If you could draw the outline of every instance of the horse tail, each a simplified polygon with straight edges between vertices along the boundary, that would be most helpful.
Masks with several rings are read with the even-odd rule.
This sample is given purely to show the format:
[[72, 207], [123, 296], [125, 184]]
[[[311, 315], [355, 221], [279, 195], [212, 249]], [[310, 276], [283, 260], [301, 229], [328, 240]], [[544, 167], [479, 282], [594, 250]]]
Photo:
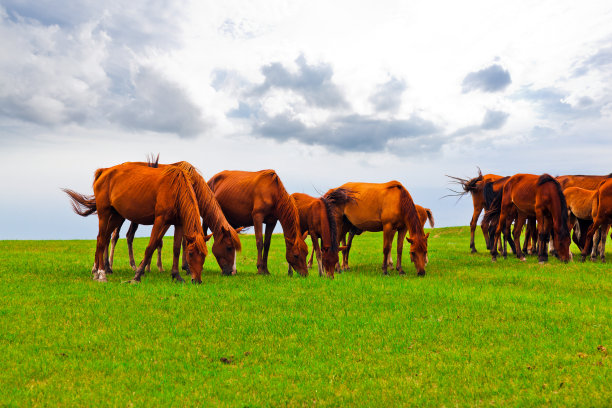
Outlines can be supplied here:
[[85, 217], [97, 212], [97, 208], [95, 198], [93, 195], [89, 196], [83, 195], [72, 190], [64, 188], [65, 189], [61, 189], [69, 196], [71, 200], [71, 204], [74, 212], [81, 216]]
[[433, 214], [431, 210], [427, 208], [428, 209], [425, 209], [431, 228], [434, 228], [434, 219]]
[[551, 183], [555, 186], [558, 197], [560, 202], [561, 220], [561, 229], [559, 232], [559, 239], [569, 237], [568, 216], [568, 212], [566, 199], [562, 189], [560, 183], [549, 174], [542, 174], [538, 179], [537, 185], [540, 186], [546, 183]]

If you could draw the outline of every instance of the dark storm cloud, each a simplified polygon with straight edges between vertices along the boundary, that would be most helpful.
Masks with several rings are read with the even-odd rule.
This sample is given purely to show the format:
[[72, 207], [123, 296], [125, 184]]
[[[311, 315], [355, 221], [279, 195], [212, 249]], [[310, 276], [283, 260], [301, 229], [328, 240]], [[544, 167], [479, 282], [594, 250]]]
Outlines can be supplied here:
[[482, 129], [490, 130], [494, 130], [499, 129], [504, 126], [509, 116], [509, 114], [505, 112], [492, 110], [487, 110], [483, 119], [481, 126]]
[[138, 62], [138, 53], [145, 49], [160, 49], [171, 45], [177, 38], [178, 16], [181, 12], [174, 3], [163, 1], [146, 2], [138, 1], [122, 4], [105, 4], [98, 2], [42, 1], [32, 5], [26, 2], [8, 1], [3, 3], [4, 11], [0, 7], [0, 34], [5, 52], [0, 55], [0, 125], [17, 122], [46, 127], [58, 127], [70, 124], [77, 124], [92, 128], [114, 126], [136, 131], [142, 130], [176, 134], [180, 136], [191, 137], [203, 132], [206, 128], [201, 110], [177, 83]]
[[430, 121], [414, 116], [408, 119], [381, 119], [360, 115], [351, 115], [338, 117], [318, 126], [308, 127], [298, 120], [285, 115], [281, 115], [270, 118], [266, 118], [254, 127], [254, 132], [261, 136], [281, 141], [295, 140], [307, 144], [325, 146], [335, 151], [384, 152], [391, 141], [416, 139], [423, 136], [431, 136], [439, 133], [440, 129]]
[[298, 71], [294, 73], [278, 62], [272, 63], [261, 68], [261, 71], [265, 78], [264, 82], [260, 85], [255, 87], [252, 92], [253, 96], [261, 96], [273, 89], [289, 90], [303, 97], [308, 105], [323, 108], [343, 108], [349, 106], [340, 89], [332, 82], [333, 70], [330, 64], [309, 65], [302, 54], [295, 61], [298, 67]]
[[369, 100], [378, 112], [382, 112], [386, 111], [391, 112], [397, 112], [401, 105], [401, 98], [404, 92], [407, 88], [406, 83], [402, 80], [393, 77], [387, 82], [378, 86], [375, 92], [371, 96]]
[[469, 73], [464, 79], [462, 83], [462, 92], [465, 93], [472, 91], [479, 90], [485, 92], [497, 92], [502, 91], [512, 82], [509, 72], [501, 66], [498, 63], [484, 69], [474, 72]]

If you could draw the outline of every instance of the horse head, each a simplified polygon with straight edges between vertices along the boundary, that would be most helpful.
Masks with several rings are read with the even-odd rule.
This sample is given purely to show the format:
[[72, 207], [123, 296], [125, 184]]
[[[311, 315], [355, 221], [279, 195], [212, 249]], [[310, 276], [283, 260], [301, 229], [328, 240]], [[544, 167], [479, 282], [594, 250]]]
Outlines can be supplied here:
[[185, 239], [187, 243], [186, 250], [187, 260], [192, 276], [192, 283], [202, 283], [201, 278], [204, 261], [208, 251], [207, 250], [204, 238], [202, 235], [185, 235]]
[[308, 276], [308, 271], [306, 261], [308, 253], [308, 248], [304, 240], [308, 234], [307, 230], [302, 236], [297, 233], [294, 240], [286, 240], [287, 245], [286, 258], [287, 261], [291, 266], [294, 269], [302, 276]]
[[241, 244], [237, 233], [241, 231], [242, 227], [235, 230], [227, 227], [223, 227], [220, 233], [216, 234], [214, 242], [212, 246], [212, 251], [222, 271], [222, 275], [236, 275], [236, 251], [241, 251]]
[[429, 233], [428, 233], [423, 236], [418, 236], [416, 235], [412, 238], [405, 237], [410, 244], [410, 257], [416, 268], [419, 276], [425, 276], [425, 267], [428, 262], [427, 249]]

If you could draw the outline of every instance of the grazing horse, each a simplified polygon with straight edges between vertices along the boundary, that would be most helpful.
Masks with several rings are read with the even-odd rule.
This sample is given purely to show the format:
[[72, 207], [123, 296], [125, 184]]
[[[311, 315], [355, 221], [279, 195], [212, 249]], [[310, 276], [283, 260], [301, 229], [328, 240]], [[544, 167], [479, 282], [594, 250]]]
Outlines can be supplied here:
[[[205, 225], [211, 229], [214, 240], [212, 247], [212, 251], [224, 275], [231, 275], [236, 273], [235, 265], [236, 251], [241, 251], [241, 244], [237, 233], [241, 229], [235, 230], [229, 225], [213, 193], [202, 176], [194, 166], [187, 162], [183, 161], [167, 165], [148, 162], [134, 162], [130, 164], [143, 166], [156, 167], [162, 170], [172, 166], [177, 167], [185, 171], [189, 177], [197, 200], [199, 211]], [[173, 262], [172, 271], [173, 275], [178, 273], [178, 261], [180, 254], [181, 243], [185, 245], [181, 226], [175, 227], [173, 252]], [[132, 243], [138, 224], [132, 222], [127, 234], [128, 251], [130, 256], [130, 264], [135, 268], [133, 256]], [[120, 226], [114, 232], [110, 251], [111, 255], [110, 263], [112, 266], [112, 255], [114, 251], [114, 245], [118, 239]], [[161, 252], [162, 244], [158, 248], [158, 266], [161, 272]], [[189, 272], [188, 265], [185, 258], [185, 251], [183, 251], [183, 268]]]
[[[98, 212], [99, 228], [94, 265], [97, 270], [94, 274], [94, 280], [106, 281], [105, 263], [104, 254], [113, 230], [126, 219], [141, 224], [153, 224], [150, 240], [145, 252], [144, 258], [137, 269], [132, 282], [139, 282], [144, 269], [149, 262], [164, 233], [170, 225], [182, 225], [187, 243], [187, 258], [192, 277], [192, 283], [201, 283], [201, 273], [207, 250], [196, 199], [189, 176], [185, 171], [178, 167], [170, 166], [162, 170], [131, 163], [125, 163], [106, 169], [98, 169], [95, 173], [93, 188], [95, 199], [93, 203], [81, 195], [70, 190], [63, 190], [71, 197], [73, 208], [77, 214], [85, 216]], [[178, 281], [184, 281], [177, 271], [171, 276]]]
[[516, 214], [517, 218], [517, 227], [513, 233], [518, 258], [523, 260], [524, 258], [520, 250], [520, 243], [518, 239], [523, 225], [527, 217], [535, 216], [537, 221], [538, 237], [539, 262], [542, 263], [548, 260], [547, 248], [550, 235], [551, 226], [554, 232], [553, 240], [560, 259], [566, 262], [572, 257], [569, 251], [570, 240], [568, 226], [568, 215], [566, 202], [559, 183], [547, 173], [540, 176], [529, 174], [518, 174], [511, 177], [503, 187], [498, 225], [495, 232], [495, 238], [491, 250], [492, 259], [496, 261], [497, 253], [496, 247], [502, 231], [506, 226], [507, 219]]
[[[415, 203], [415, 208], [418, 214], [419, 219], [422, 227], [424, 228], [427, 221], [429, 221], [430, 228], [434, 228], [435, 223], [432, 211], [428, 208], [425, 208]], [[350, 228], [349, 233], [348, 242], [345, 249], [349, 252], [355, 235], [361, 235], [362, 231], [355, 228]], [[387, 262], [387, 265], [393, 267], [393, 260], [390, 252]], [[426, 265], [428, 261], [426, 258]]]
[[[609, 227], [612, 222], [612, 173], [598, 186], [594, 197], [592, 209], [593, 223], [588, 229], [586, 236], [584, 248], [583, 247], [581, 254], [583, 263], [593, 244], [593, 237], [596, 231], [601, 228], [601, 232], [603, 244], [599, 245], [605, 245], [606, 234]], [[605, 254], [602, 250], [601, 255], [602, 262], [605, 262]]]
[[[335, 216], [335, 205], [343, 205], [354, 199], [352, 193], [345, 189], [339, 188], [331, 191], [319, 198], [315, 198], [303, 193], [293, 193], [291, 196], [294, 200], [299, 213], [300, 223], [300, 229], [308, 232], [311, 237], [313, 248], [311, 257], [308, 263], [308, 268], [312, 267], [312, 256], [316, 254], [318, 266], [319, 276], [323, 276], [324, 270], [328, 277], [334, 277], [334, 270], [338, 262], [338, 241], [337, 226]], [[319, 247], [319, 238], [322, 244]]]
[[[241, 227], [254, 226], [258, 254], [257, 269], [259, 274], [269, 274], [267, 263], [271, 237], [276, 223], [280, 221], [285, 239], [287, 262], [303, 276], [307, 276], [308, 272], [306, 264], [308, 249], [301, 234], [299, 215], [295, 203], [286, 191], [280, 179], [274, 170], [263, 170], [255, 172], [226, 170], [215, 175], [208, 181], [208, 185], [214, 193], [229, 224], [235, 227]], [[265, 222], [266, 227], [265, 232], [265, 241], [262, 235], [262, 227]]]
[[[577, 187], [567, 187], [564, 191], [569, 213], [569, 223], [571, 227], [580, 222], [580, 227], [574, 230], [574, 241], [581, 251], [585, 247], [588, 229], [593, 222], [593, 218], [597, 211], [597, 196], [598, 190], [589, 190]], [[605, 243], [607, 232], [607, 228], [602, 229], [600, 226], [595, 232], [593, 237], [594, 243], [591, 255], [591, 260], [596, 260], [598, 252], [600, 254], [602, 261], [605, 261]]]
[[[484, 189], [485, 183], [493, 182], [502, 178], [503, 176], [492, 174], [483, 175], [480, 169], [478, 171], [479, 175], [475, 178], [467, 179], [451, 176], [446, 176], [452, 179], [454, 183], [460, 184], [464, 191], [455, 192], [457, 191], [451, 190], [460, 197], [468, 193], [471, 194], [473, 202], [473, 215], [470, 224], [470, 230], [471, 236], [470, 243], [471, 253], [477, 253], [474, 240], [475, 238], [475, 232], [479, 216], [485, 207]], [[481, 225], [482, 231], [486, 242], [489, 243], [489, 230], [483, 225]]]
[[[346, 219], [343, 232], [349, 228], [356, 228], [363, 231], [383, 231], [383, 273], [388, 274], [387, 265], [394, 235], [398, 231], [397, 248], [397, 262], [396, 269], [400, 274], [404, 274], [401, 264], [404, 236], [411, 245], [410, 256], [419, 276], [424, 276], [427, 259], [427, 241], [429, 233], [425, 234], [415, 206], [409, 193], [399, 181], [391, 181], [386, 183], [363, 183], [349, 182], [340, 187], [354, 191], [356, 200], [348, 203], [344, 207], [343, 214]], [[342, 266], [348, 269], [348, 251], [346, 251], [346, 263]], [[405, 236], [409, 230], [410, 238]]]

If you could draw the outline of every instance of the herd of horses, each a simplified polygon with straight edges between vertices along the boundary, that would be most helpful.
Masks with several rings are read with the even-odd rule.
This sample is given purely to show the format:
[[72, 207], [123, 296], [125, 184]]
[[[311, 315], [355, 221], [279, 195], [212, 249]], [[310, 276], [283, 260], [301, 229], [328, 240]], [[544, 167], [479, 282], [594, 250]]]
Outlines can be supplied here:
[[[157, 267], [163, 272], [161, 260], [162, 239], [170, 226], [174, 226], [172, 279], [184, 282], [179, 269], [179, 259], [182, 251], [182, 268], [190, 274], [193, 283], [201, 283], [203, 265], [208, 252], [206, 241], [213, 237], [212, 252], [224, 276], [236, 274], [236, 252], [241, 250], [240, 230], [253, 225], [257, 250], [257, 272], [269, 275], [268, 256], [272, 234], [278, 221], [282, 225], [289, 276], [295, 271], [306, 277], [316, 255], [319, 275], [333, 277], [335, 272], [349, 270], [349, 254], [354, 236], [366, 231], [383, 231], [383, 274], [393, 265], [391, 246], [397, 232], [397, 255], [395, 268], [401, 275], [404, 238], [410, 245], [410, 257], [419, 276], [424, 276], [428, 261], [427, 250], [429, 234], [424, 232], [425, 223], [435, 226], [432, 211], [415, 204], [409, 192], [400, 182], [374, 183], [349, 182], [328, 191], [319, 198], [300, 193], [289, 194], [274, 170], [248, 171], [223, 171], [206, 180], [196, 168], [187, 162], [160, 165], [159, 156], [146, 162], [128, 162], [94, 171], [93, 196], [83, 195], [69, 189], [62, 189], [70, 197], [73, 210], [81, 216], [98, 215], [99, 228], [92, 272], [94, 280], [107, 281], [107, 274], [112, 273], [114, 251], [124, 220], [131, 221], [127, 236], [130, 264], [136, 273], [131, 281], [137, 283], [150, 265], [154, 251], [158, 250]], [[593, 260], [599, 256], [605, 262], [605, 243], [612, 219], [612, 175], [600, 176], [569, 175], [555, 178], [549, 175], [517, 174], [510, 176], [483, 174], [479, 168], [477, 178], [449, 177], [463, 189], [454, 193], [460, 197], [470, 193], [474, 209], [470, 224], [472, 253], [477, 252], [474, 241], [478, 219], [485, 210], [481, 225], [487, 248], [495, 262], [500, 251], [507, 258], [507, 244], [520, 260], [525, 260], [525, 255], [537, 253], [540, 263], [547, 262], [549, 252], [564, 262], [571, 260], [570, 241], [574, 241], [581, 251], [582, 261], [590, 254]], [[135, 266], [132, 243], [139, 224], [154, 225], [141, 263]], [[307, 263], [308, 249], [305, 240], [309, 234], [312, 241], [312, 255]], [[526, 224], [526, 232], [522, 249], [519, 238]]]
[[[538, 254], [539, 263], [547, 262], [549, 252], [566, 263], [573, 258], [569, 248], [572, 240], [581, 251], [582, 262], [590, 254], [592, 260], [596, 260], [598, 256], [605, 262], [605, 243], [612, 219], [612, 175], [567, 175], [554, 178], [549, 175], [517, 174], [505, 177], [493, 174], [483, 174], [480, 170], [476, 178], [464, 178], [449, 176], [453, 181], [461, 185], [463, 191], [455, 191], [456, 195], [462, 196], [469, 193], [472, 197], [474, 210], [470, 226], [471, 235], [470, 246], [472, 253], [477, 252], [474, 242], [474, 237], [478, 219], [483, 210], [485, 211], [481, 226], [487, 247], [494, 262], [500, 252], [507, 257], [507, 242], [519, 259], [525, 260], [525, 254]], [[524, 226], [527, 225], [523, 248], [520, 245], [520, 237]]]
[[[136, 274], [130, 282], [137, 283], [150, 265], [154, 252], [158, 251], [157, 267], [163, 271], [161, 260], [162, 239], [170, 226], [174, 226], [173, 260], [171, 275], [174, 280], [184, 282], [178, 267], [180, 254], [183, 249], [182, 268], [191, 274], [192, 283], [200, 283], [204, 261], [208, 253], [206, 242], [213, 236], [212, 250], [223, 275], [236, 274], [236, 252], [242, 250], [239, 234], [242, 228], [253, 226], [257, 250], [257, 270], [259, 274], [268, 274], [268, 255], [273, 229], [280, 221], [284, 236], [289, 276], [295, 270], [305, 277], [316, 255], [319, 275], [333, 277], [335, 272], [349, 269], [348, 258], [353, 237], [365, 231], [384, 231], [382, 272], [386, 275], [393, 264], [390, 252], [394, 235], [398, 233], [396, 270], [403, 275], [402, 256], [404, 238], [410, 245], [410, 257], [419, 276], [425, 275], [428, 236], [424, 231], [426, 220], [434, 227], [432, 210], [415, 205], [410, 194], [402, 184], [396, 181], [384, 183], [348, 183], [330, 190], [320, 197], [297, 193], [289, 195], [275, 170], [247, 171], [223, 171], [211, 177], [207, 182], [197, 169], [187, 162], [160, 165], [159, 156], [146, 162], [128, 162], [94, 171], [93, 196], [84, 195], [69, 189], [62, 189], [70, 197], [73, 210], [81, 216], [98, 215], [99, 226], [92, 274], [94, 280], [105, 282], [112, 271], [114, 251], [124, 220], [132, 221], [127, 234], [130, 263]], [[153, 225], [149, 242], [139, 266], [134, 261], [132, 242], [139, 224]], [[313, 252], [307, 265], [308, 248], [304, 240], [309, 234], [312, 240]], [[339, 251], [343, 251], [342, 264], [339, 258]]]

